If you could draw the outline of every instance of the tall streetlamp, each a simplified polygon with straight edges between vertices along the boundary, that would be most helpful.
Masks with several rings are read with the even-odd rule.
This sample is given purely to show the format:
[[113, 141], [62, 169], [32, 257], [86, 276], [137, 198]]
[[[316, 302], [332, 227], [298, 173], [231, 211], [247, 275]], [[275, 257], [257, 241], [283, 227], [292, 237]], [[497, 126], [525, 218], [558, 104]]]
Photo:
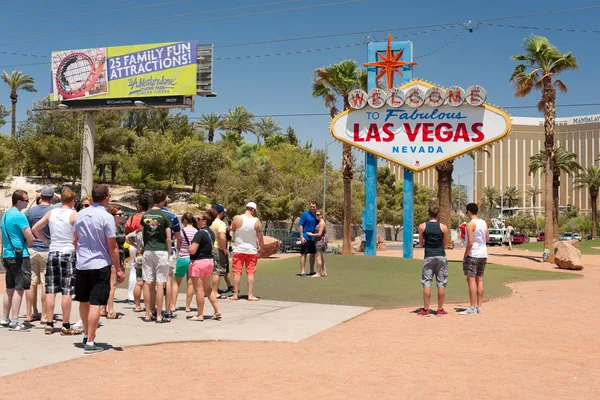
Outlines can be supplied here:
[[328, 154], [327, 151], [328, 146], [334, 143], [335, 141], [336, 140], [332, 140], [324, 146], [324, 159], [323, 180], [323, 200], [322, 211], [323, 217], [325, 220], [326, 216], [326, 179]]

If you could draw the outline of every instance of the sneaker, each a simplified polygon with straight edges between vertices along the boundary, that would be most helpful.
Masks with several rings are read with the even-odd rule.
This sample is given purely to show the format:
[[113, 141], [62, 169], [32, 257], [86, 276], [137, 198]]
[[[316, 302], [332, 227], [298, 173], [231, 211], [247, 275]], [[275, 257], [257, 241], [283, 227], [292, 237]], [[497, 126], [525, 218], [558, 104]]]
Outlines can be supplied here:
[[459, 313], [461, 315], [477, 315], [477, 311], [475, 307], [470, 307]]
[[91, 344], [86, 344], [84, 348], [84, 352], [85, 354], [89, 354], [98, 353], [104, 351], [104, 349], [103, 348], [96, 345], [97, 344], [89, 345]]
[[128, 300], [128, 305], [132, 306], [136, 304], [135, 303], [134, 300]]
[[477, 314], [482, 314], [483, 312], [482, 308], [478, 307], [476, 307]]
[[449, 314], [442, 308], [437, 310], [436, 315], [441, 316]]
[[24, 332], [29, 332], [30, 330], [30, 328], [24, 327], [26, 326], [18, 322], [14, 323], [16, 324], [11, 323], [9, 326], [9, 330], [11, 331]]
[[175, 318], [176, 316], [177, 315], [172, 312], [168, 312], [170, 313], [163, 313], [163, 318], [166, 318], [170, 320]]
[[47, 325], [44, 329], [45, 336], [46, 335], [50, 335], [54, 333], [54, 327], [52, 326]]
[[424, 316], [428, 316], [430, 314], [430, 310], [422, 308], [418, 311], [417, 310], [417, 315]]
[[82, 329], [84, 328], [83, 323], [80, 319], [78, 322], [72, 325], [72, 328], [75, 329]]
[[83, 334], [83, 329], [68, 328], [62, 327], [61, 330], [61, 335], [64, 336], [70, 336]]
[[0, 321], [0, 327], [4, 327], [5, 328], [9, 327], [10, 323], [10, 319], [6, 318], [5, 318], [1, 320]]

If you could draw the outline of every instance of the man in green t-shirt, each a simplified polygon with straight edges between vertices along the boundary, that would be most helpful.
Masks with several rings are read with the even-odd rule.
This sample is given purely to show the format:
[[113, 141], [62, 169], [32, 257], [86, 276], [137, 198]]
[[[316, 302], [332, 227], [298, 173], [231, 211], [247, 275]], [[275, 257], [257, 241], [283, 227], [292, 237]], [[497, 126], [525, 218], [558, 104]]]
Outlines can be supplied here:
[[158, 323], [170, 322], [169, 318], [163, 318], [157, 311], [162, 310], [164, 299], [164, 290], [169, 274], [169, 257], [171, 250], [171, 219], [161, 208], [165, 205], [167, 198], [166, 192], [160, 191], [155, 191], [153, 195], [154, 206], [144, 214], [142, 215], [141, 222], [143, 230], [143, 239], [144, 243], [143, 254], [144, 263], [142, 271], [142, 275], [144, 283], [143, 293], [146, 312], [145, 322], [150, 322], [154, 320]]

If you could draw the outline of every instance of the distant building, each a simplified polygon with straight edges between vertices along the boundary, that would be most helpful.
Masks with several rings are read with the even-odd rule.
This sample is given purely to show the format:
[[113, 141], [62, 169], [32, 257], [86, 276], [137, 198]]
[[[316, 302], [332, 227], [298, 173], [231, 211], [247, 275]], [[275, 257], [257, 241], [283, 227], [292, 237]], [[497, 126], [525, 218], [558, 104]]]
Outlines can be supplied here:
[[[461, 185], [466, 183], [474, 184], [473, 192], [469, 193], [469, 198], [474, 194], [476, 203], [481, 203], [483, 188], [487, 186], [493, 186], [499, 189], [515, 184], [520, 190], [519, 210], [531, 211], [533, 207], [532, 202], [525, 193], [527, 187], [532, 186], [542, 189], [542, 193], [536, 200], [538, 210], [543, 210], [545, 186], [543, 176], [540, 172], [529, 176], [530, 157], [544, 148], [544, 118], [512, 117], [512, 133], [505, 139], [487, 148], [488, 154], [481, 152], [475, 153], [473, 174], [462, 178]], [[600, 166], [600, 162], [594, 162], [600, 156], [600, 115], [556, 118], [555, 145], [577, 154], [577, 161], [584, 168], [594, 164]], [[573, 179], [562, 172], [560, 181], [559, 196], [559, 209], [566, 209], [568, 205], [579, 208], [582, 212], [591, 212], [591, 207], [588, 189], [574, 190]], [[437, 172], [432, 168], [416, 174], [414, 182], [431, 187], [437, 187]], [[402, 179], [403, 168], [391, 163], [390, 167], [398, 179]]]

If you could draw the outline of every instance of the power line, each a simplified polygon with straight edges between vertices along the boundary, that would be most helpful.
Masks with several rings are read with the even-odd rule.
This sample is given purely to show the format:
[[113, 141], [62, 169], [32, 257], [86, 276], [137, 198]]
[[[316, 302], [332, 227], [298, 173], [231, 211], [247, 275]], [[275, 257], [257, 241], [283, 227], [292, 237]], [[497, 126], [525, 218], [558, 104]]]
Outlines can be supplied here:
[[600, 30], [582, 29], [561, 28], [551, 27], [522, 26], [518, 25], [499, 24], [489, 23], [485, 23], [485, 25], [495, 27], [512, 28], [532, 30], [537, 30], [554, 31], [576, 33], [592, 33], [599, 34]]
[[[133, 27], [119, 30], [119, 33], [142, 30], [178, 26], [203, 22], [220, 21], [222, 20], [253, 16], [265, 15], [285, 12], [319, 8], [335, 6], [366, 1], [367, 0], [345, 0], [331, 3], [325, 3], [307, 6], [277, 10], [273, 10], [251, 13], [242, 14], [188, 21], [180, 21], [172, 23], [153, 25], [138, 27]], [[59, 37], [42, 37], [28, 40], [2, 43], [0, 45], [10, 45], [53, 40], [62, 39], [69, 39], [74, 37], [72, 36], [61, 36]], [[116, 33], [113, 31], [104, 31], [102, 32], [96, 32], [82, 33], [77, 35], [78, 38], [83, 37], [102, 35]]]
[[416, 56], [413, 58], [418, 59], [433, 55], [433, 54], [437, 53], [445, 48], [455, 41], [464, 31], [466, 30], [463, 29], [459, 30], [455, 36], [454, 36], [447, 42], [438, 48], [432, 51], [419, 56]]
[[0, 8], [7, 8], [11, 7], [20, 6], [38, 3], [47, 2], [49, 1], [47, 0], [39, 0], [37, 1], [26, 2], [12, 3], [14, 4], [1, 5]]
[[11, 18], [15, 17], [32, 15], [56, 12], [75, 9], [80, 8], [84, 8], [91, 7], [109, 5], [107, 4], [123, 3], [131, 0], [114, 0], [98, 3], [78, 5], [73, 6], [64, 8], [52, 9], [41, 10], [35, 11], [29, 11], [25, 13], [4, 15], [0, 16], [0, 19]]
[[108, 10], [103, 10], [86, 13], [72, 14], [64, 16], [59, 16], [53, 17], [34, 20], [18, 21], [8, 21], [4, 24], [11, 23], [16, 23], [20, 24], [25, 23], [33, 23], [66, 19], [76, 17], [89, 16], [110, 13], [115, 13], [123, 11], [128, 11], [146, 8], [168, 5], [180, 3], [194, 1], [192, 0], [175, 0], [177, 1], [172, 1], [160, 3], [156, 3], [124, 8]]
[[[168, 16], [163, 16], [133, 20], [114, 22], [95, 25], [89, 25], [77, 27], [70, 27], [66, 28], [62, 27], [58, 29], [47, 31], [30, 32], [4, 36], [0, 36], [0, 39], [36, 35], [44, 35], [50, 33], [71, 31], [75, 31], [85, 29], [101, 28], [126, 24], [150, 21], [184, 17], [195, 15], [218, 13], [223, 12], [262, 7], [300, 2], [304, 0], [288, 0], [272, 3], [265, 3], [246, 6], [242, 6], [222, 9], [201, 11], [192, 13], [179, 14]], [[182, 1], [174, 1], [177, 3]], [[187, 2], [191, 0], [183, 0]]]

